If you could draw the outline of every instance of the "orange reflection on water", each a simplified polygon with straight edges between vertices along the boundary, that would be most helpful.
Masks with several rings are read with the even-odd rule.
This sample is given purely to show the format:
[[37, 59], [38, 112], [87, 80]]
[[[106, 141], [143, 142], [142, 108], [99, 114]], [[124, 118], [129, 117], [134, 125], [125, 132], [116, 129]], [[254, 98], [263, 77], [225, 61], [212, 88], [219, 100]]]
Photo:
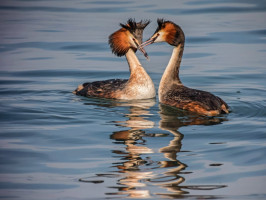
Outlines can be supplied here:
[[[191, 186], [184, 186], [185, 179], [183, 176], [184, 173], [192, 173], [190, 172], [184, 172], [187, 166], [186, 164], [177, 159], [182, 146], [182, 140], [184, 135], [177, 130], [182, 126], [197, 125], [211, 125], [220, 123], [225, 119], [217, 118], [206, 118], [198, 116], [190, 115], [167, 106], [159, 105], [159, 112], [160, 120], [158, 128], [162, 131], [155, 133], [148, 133], [147, 129], [154, 129], [155, 123], [150, 120], [150, 108], [155, 105], [155, 99], [145, 100], [123, 103], [116, 102], [115, 106], [124, 106], [129, 107], [128, 113], [124, 114], [127, 120], [114, 122], [116, 126], [124, 127], [130, 129], [113, 132], [110, 137], [116, 143], [125, 146], [121, 149], [112, 151], [116, 158], [119, 158], [119, 162], [113, 163], [111, 167], [116, 169], [109, 174], [108, 178], [116, 178], [116, 185], [109, 187], [117, 190], [117, 192], [107, 193], [105, 195], [117, 195], [129, 198], [151, 198], [155, 195], [171, 198], [190, 193], [186, 190]], [[161, 137], [170, 138], [168, 145], [158, 142], [156, 143], [162, 146], [155, 149], [149, 147], [149, 141], [153, 138], [160, 140]], [[104, 175], [98, 174], [97, 176], [103, 177]], [[165, 159], [158, 161], [158, 154], [160, 159]], [[216, 186], [210, 187], [215, 190]]]

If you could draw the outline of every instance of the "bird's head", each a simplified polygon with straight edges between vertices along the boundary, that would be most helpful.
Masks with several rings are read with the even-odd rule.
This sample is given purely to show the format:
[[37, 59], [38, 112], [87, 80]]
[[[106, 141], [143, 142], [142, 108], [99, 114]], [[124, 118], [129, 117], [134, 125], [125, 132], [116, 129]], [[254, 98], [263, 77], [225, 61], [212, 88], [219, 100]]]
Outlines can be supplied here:
[[135, 52], [138, 49], [142, 52], [147, 59], [148, 59], [148, 55], [146, 52], [140, 45], [142, 43], [143, 33], [144, 28], [151, 22], [147, 21], [141, 21], [137, 23], [133, 19], [129, 19], [126, 24], [119, 24], [122, 28], [115, 32], [109, 36], [109, 43], [113, 53], [118, 56], [123, 56], [127, 53], [130, 48], [134, 50]]
[[157, 20], [158, 26], [155, 32], [150, 39], [141, 44], [142, 45], [138, 48], [142, 48], [150, 44], [155, 43], [162, 42], [166, 42], [171, 45], [176, 46], [177, 46], [182, 43], [184, 44], [185, 40], [185, 38], [184, 34], [182, 30], [179, 26], [174, 23], [170, 21], [166, 21], [163, 19], [159, 19]]

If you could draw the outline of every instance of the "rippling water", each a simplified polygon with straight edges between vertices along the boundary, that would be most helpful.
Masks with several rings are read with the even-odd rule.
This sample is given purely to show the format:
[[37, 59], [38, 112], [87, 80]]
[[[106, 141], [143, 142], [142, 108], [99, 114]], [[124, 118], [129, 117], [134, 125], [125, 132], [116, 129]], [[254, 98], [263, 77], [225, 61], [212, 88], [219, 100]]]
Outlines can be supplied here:
[[[95, 1], [81, 0], [73, 1], [14, 0], [0, 2], [0, 109], [1, 113], [0, 146], [0, 199], [95, 199], [140, 198], [161, 199], [173, 198], [196, 199], [266, 199], [266, 161], [265, 157], [266, 147], [266, 37], [266, 1], [213, 1], [209, 0], [169, 1]], [[151, 19], [152, 23], [145, 29], [144, 39], [148, 38], [155, 30], [157, 16], [174, 21], [182, 27], [186, 35], [186, 44], [181, 70], [181, 78], [184, 84], [190, 87], [209, 91], [221, 97], [230, 105], [232, 112], [228, 115], [212, 118], [201, 117], [158, 104], [158, 100], [124, 101], [115, 101], [75, 96], [71, 93], [79, 84], [87, 81], [102, 80], [113, 78], [128, 78], [129, 74], [125, 58], [118, 58], [111, 54], [107, 41], [109, 35], [119, 28], [118, 24], [126, 22], [129, 17], [139, 19]], [[165, 44], [159, 44], [146, 47], [151, 59], [148, 63], [141, 54], [137, 53], [143, 65], [151, 76], [157, 88], [162, 74], [173, 48]]]

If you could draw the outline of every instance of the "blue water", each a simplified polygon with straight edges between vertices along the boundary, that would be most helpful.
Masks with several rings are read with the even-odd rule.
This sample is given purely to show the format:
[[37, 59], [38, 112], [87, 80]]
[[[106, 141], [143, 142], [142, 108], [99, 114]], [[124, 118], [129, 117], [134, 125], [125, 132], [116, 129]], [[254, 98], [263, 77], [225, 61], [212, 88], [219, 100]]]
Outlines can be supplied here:
[[[0, 162], [0, 199], [24, 199], [30, 200], [63, 199], [121, 199], [126, 198], [143, 199], [266, 199], [266, 78], [266, 1], [259, 0], [249, 1], [238, 0], [228, 1], [213, 0], [163, 1], [134, 1], [44, 0], [12, 0], [0, 2]], [[208, 91], [223, 98], [231, 108], [231, 114], [212, 118], [205, 118], [158, 104], [158, 100], [122, 101], [80, 97], [70, 93], [83, 82], [116, 78], [129, 78], [129, 72], [125, 57], [119, 58], [111, 53], [108, 44], [108, 36], [119, 28], [119, 23], [125, 23], [131, 16], [137, 20], [149, 19], [153, 22], [144, 30], [144, 40], [153, 34], [157, 26], [156, 21], [158, 17], [173, 21], [182, 27], [186, 36], [185, 50], [180, 73], [182, 82], [190, 87]], [[145, 47], [150, 56], [150, 61], [145, 60], [144, 56], [137, 52], [137, 56], [152, 78], [157, 88], [162, 74], [171, 54], [172, 47], [166, 44], [155, 44]]]

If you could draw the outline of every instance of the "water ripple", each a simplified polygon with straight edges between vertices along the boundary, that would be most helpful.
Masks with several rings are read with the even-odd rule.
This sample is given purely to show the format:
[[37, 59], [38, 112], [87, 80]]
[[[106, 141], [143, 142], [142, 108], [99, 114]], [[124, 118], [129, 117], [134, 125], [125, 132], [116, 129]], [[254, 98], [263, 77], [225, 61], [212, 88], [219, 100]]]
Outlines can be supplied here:
[[[20, 77], [22, 78], [27, 77], [37, 78], [36, 77], [83, 77], [89, 78], [106, 77], [117, 77], [117, 71], [108, 71], [84, 70], [27, 70], [23, 71], [17, 71], [11, 72], [5, 71], [1, 71], [1, 76], [4, 77], [17, 77], [15, 78]], [[0, 84], [14, 84], [19, 83], [24, 81], [29, 83], [36, 80], [17, 80], [13, 79], [15, 80], [2, 80], [1, 79]], [[128, 72], [123, 71], [118, 73], [120, 75], [124, 76], [128, 75]]]
[[[262, 102], [256, 101], [257, 102], [247, 101], [241, 101], [240, 99], [240, 101], [236, 103], [236, 102], [232, 104], [232, 106], [233, 112], [242, 117], [249, 118], [254, 118], [254, 117], [258, 118], [262, 118], [266, 117], [266, 102]], [[235, 104], [237, 105], [234, 105]]]
[[20, 11], [24, 11], [26, 12], [30, 11], [37, 12], [41, 11], [44, 12], [57, 12], [55, 13], [63, 12], [82, 13], [110, 13], [129, 12], [133, 10], [127, 7], [115, 7], [97, 8], [75, 8], [57, 7], [39, 6], [0, 6], [0, 10]]
[[150, 10], [149, 12], [156, 13], [172, 15], [181, 14], [191, 15], [198, 14], [203, 14], [216, 13], [214, 14], [221, 13], [242, 13], [255, 12], [259, 12], [266, 11], [266, 6], [264, 5], [266, 4], [260, 3], [260, 5], [255, 5], [255, 6], [251, 4], [250, 6], [220, 6], [204, 8], [184, 9], [177, 8], [157, 9]]
[[45, 50], [71, 50], [71, 51], [75, 50], [84, 51], [84, 50], [89, 51], [106, 51], [110, 49], [108, 48], [106, 42], [58, 42], [22, 42], [24, 43], [4, 44], [0, 44], [0, 52], [13, 51], [18, 49], [27, 48], [35, 48]]
[[257, 43], [261, 44], [262, 43], [266, 43], [265, 34], [266, 34], [266, 30], [264, 29], [257, 29], [259, 30], [245, 31], [239, 31], [221, 32], [217, 32], [209, 33], [209, 36], [201, 37], [187, 37], [187, 42], [190, 43], [221, 43], [240, 44], [252, 44]]
[[[172, 3], [157, 0], [150, 2], [146, 1], [96, 0], [67, 1], [63, 0], [17, 0], [0, 2], [0, 126], [0, 154], [1, 164], [0, 199], [95, 199], [136, 198], [163, 199], [167, 198], [184, 199], [258, 199], [265, 199], [265, 192], [264, 188], [266, 163], [265, 158], [265, 121], [266, 117], [265, 62], [266, 27], [263, 21], [266, 11], [265, 0], [202, 0], [172, 1]], [[79, 84], [89, 81], [129, 77], [129, 71], [124, 58], [118, 58], [111, 54], [108, 42], [108, 35], [115, 30], [120, 22], [134, 16], [139, 19], [148, 17], [153, 21], [143, 33], [153, 32], [157, 25], [156, 17], [164, 17], [182, 24], [189, 33], [186, 38], [189, 48], [184, 55], [184, 81], [192, 87], [212, 92], [225, 99], [232, 109], [230, 114], [217, 117], [204, 117], [159, 104], [159, 99], [135, 101], [117, 101], [104, 99], [80, 97], [71, 93]], [[162, 44], [154, 45], [151, 62], [142, 62], [150, 75], [157, 89], [172, 47]], [[144, 57], [138, 53], [141, 62]]]

